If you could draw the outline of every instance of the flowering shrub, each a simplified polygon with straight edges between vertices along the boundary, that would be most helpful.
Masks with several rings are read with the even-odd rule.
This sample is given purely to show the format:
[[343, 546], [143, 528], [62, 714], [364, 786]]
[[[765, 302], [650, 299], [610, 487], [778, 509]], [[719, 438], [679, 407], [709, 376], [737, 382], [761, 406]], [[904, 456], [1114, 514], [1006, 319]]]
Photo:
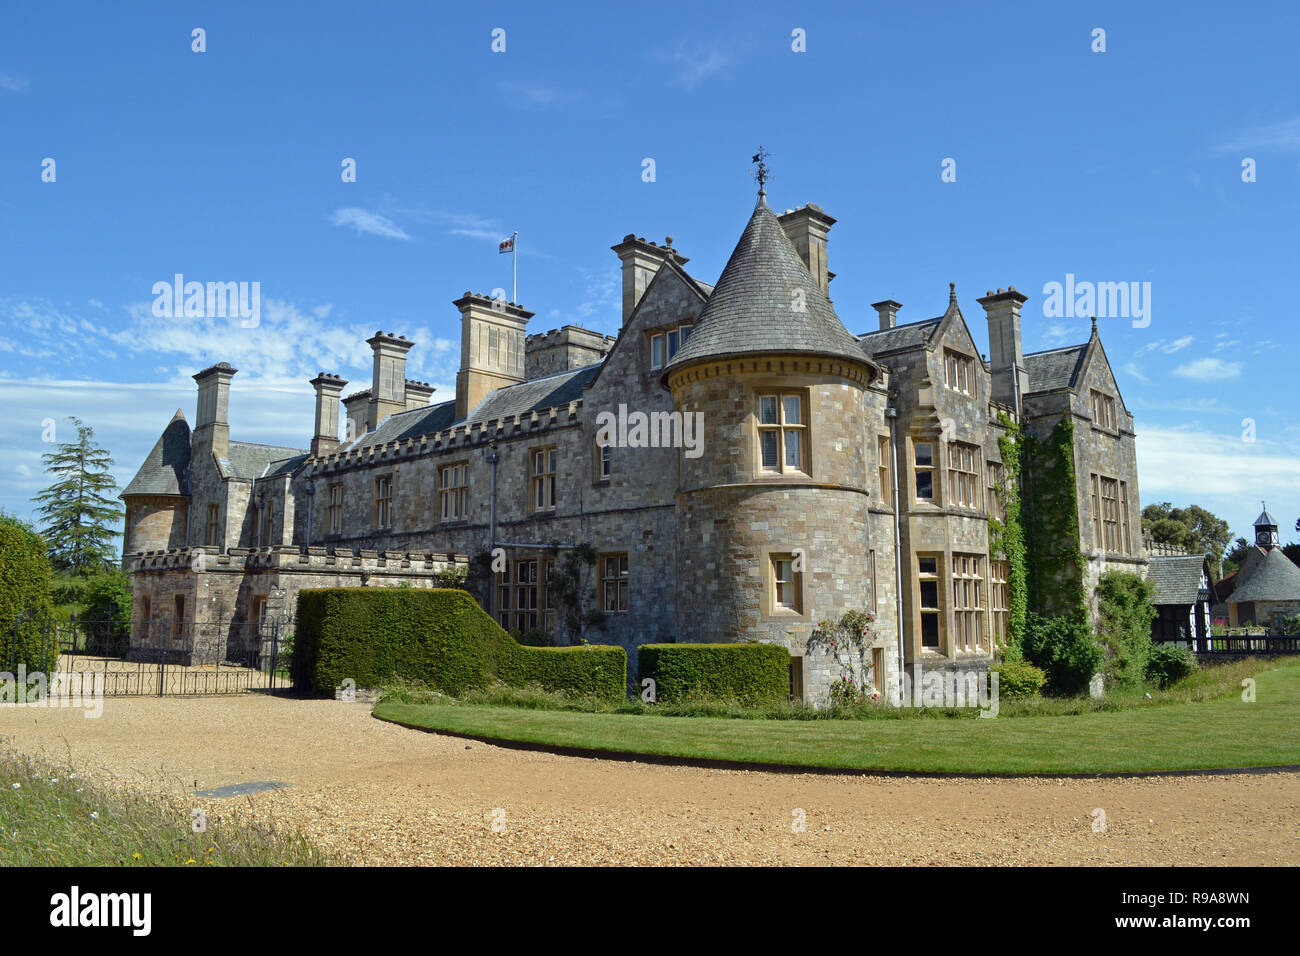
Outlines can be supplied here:
[[867, 611], [851, 610], [844, 613], [838, 621], [826, 620], [819, 622], [808, 642], [808, 650], [832, 654], [839, 669], [839, 680], [832, 681], [829, 704], [834, 708], [848, 704], [854, 706], [879, 696], [871, 690], [868, 681], [868, 654], [874, 639], [871, 626], [875, 616]]

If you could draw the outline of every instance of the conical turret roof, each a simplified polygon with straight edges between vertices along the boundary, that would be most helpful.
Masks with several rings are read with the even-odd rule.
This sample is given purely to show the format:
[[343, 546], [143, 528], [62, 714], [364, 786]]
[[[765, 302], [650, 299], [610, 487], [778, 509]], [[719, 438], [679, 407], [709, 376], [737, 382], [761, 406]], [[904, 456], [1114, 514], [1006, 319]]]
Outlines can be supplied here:
[[765, 353], [793, 353], [843, 358], [874, 368], [857, 339], [843, 326], [828, 298], [807, 269], [761, 192], [758, 203], [689, 338], [663, 370], [664, 381], [671, 371], [702, 360]]

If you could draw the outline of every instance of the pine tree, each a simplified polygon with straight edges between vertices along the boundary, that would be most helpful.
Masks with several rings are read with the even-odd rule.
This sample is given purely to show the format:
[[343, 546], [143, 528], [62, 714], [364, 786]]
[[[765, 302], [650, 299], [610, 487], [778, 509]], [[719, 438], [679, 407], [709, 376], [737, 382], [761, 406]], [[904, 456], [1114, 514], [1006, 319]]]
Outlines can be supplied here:
[[55, 568], [83, 574], [97, 570], [114, 560], [115, 554], [111, 542], [124, 513], [113, 494], [119, 489], [108, 469], [115, 463], [108, 452], [94, 442], [93, 429], [76, 418], [69, 418], [77, 433], [76, 441], [58, 444], [57, 451], [41, 456], [46, 471], [56, 478], [55, 482], [31, 500], [41, 505], [37, 510], [43, 517], [42, 534], [48, 544], [51, 561]]

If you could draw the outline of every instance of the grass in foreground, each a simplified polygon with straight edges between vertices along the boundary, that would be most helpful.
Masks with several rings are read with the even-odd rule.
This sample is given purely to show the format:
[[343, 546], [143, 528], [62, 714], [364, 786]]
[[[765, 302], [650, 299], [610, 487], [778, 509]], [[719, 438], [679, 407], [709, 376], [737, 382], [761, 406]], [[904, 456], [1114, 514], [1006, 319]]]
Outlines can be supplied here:
[[72, 770], [52, 767], [20, 753], [0, 753], [0, 866], [321, 866], [334, 862], [300, 835], [281, 833], [260, 825], [205, 819], [206, 832], [194, 832], [190, 805], [178, 798], [168, 802], [124, 795], [89, 786]]
[[729, 716], [701, 716], [689, 720], [653, 713], [567, 711], [437, 699], [427, 703], [404, 703], [395, 694], [374, 708], [376, 717], [412, 727], [552, 746], [675, 757], [846, 769], [978, 773], [1104, 773], [1300, 764], [1300, 660], [1278, 665], [1255, 664], [1257, 702], [1243, 702], [1238, 665], [1208, 668], [1171, 690], [1175, 695], [1126, 708], [1057, 714], [1033, 712], [1016, 717], [978, 718], [970, 710], [940, 725], [928, 720], [893, 719], [742, 720]]

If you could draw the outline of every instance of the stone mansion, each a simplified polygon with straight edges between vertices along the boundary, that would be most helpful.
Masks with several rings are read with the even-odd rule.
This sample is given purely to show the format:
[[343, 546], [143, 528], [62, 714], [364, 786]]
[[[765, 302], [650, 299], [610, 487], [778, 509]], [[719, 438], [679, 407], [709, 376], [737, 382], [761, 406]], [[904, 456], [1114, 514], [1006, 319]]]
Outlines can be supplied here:
[[[612, 248], [622, 263], [622, 323], [616, 338], [575, 327], [529, 335], [525, 308], [468, 292], [453, 302], [461, 317], [461, 359], [454, 398], [430, 404], [432, 387], [405, 378], [406, 355], [417, 344], [391, 332], [372, 336], [373, 377], [367, 388], [344, 397], [345, 380], [324, 372], [314, 379], [315, 424], [308, 448], [268, 446], [231, 439], [227, 410], [234, 368], [222, 362], [200, 371], [193, 429], [179, 410], [126, 490], [124, 565], [132, 573], [137, 621], [247, 622], [291, 610], [300, 587], [433, 584], [438, 573], [498, 546], [507, 559], [484, 602], [501, 624], [515, 631], [554, 627], [555, 608], [546, 583], [564, 549], [587, 543], [599, 554], [591, 578], [606, 620], [587, 639], [627, 647], [634, 677], [637, 645], [649, 642], [775, 641], [792, 652], [792, 692], [814, 699], [823, 696], [833, 668], [805, 652], [816, 623], [856, 608], [875, 614], [871, 678], [882, 691], [902, 649], [906, 668], [984, 669], [1008, 631], [1007, 565], [990, 546], [990, 518], [1000, 518], [1003, 466], [998, 440], [1011, 422], [1044, 439], [1062, 419], [1073, 422], [1078, 544], [1086, 593], [1107, 566], [1145, 572], [1132, 417], [1125, 406], [1095, 326], [1086, 343], [1034, 353], [1021, 350], [1021, 310], [1028, 297], [1011, 286], [978, 298], [988, 326], [988, 356], [982, 356], [951, 286], [941, 315], [900, 323], [900, 302], [881, 300], [867, 332], [848, 330], [829, 298], [828, 237], [835, 220], [813, 203], [776, 215], [762, 193], [716, 286], [693, 277], [678, 249], [629, 234]], [[682, 425], [700, 424], [690, 448]]]

